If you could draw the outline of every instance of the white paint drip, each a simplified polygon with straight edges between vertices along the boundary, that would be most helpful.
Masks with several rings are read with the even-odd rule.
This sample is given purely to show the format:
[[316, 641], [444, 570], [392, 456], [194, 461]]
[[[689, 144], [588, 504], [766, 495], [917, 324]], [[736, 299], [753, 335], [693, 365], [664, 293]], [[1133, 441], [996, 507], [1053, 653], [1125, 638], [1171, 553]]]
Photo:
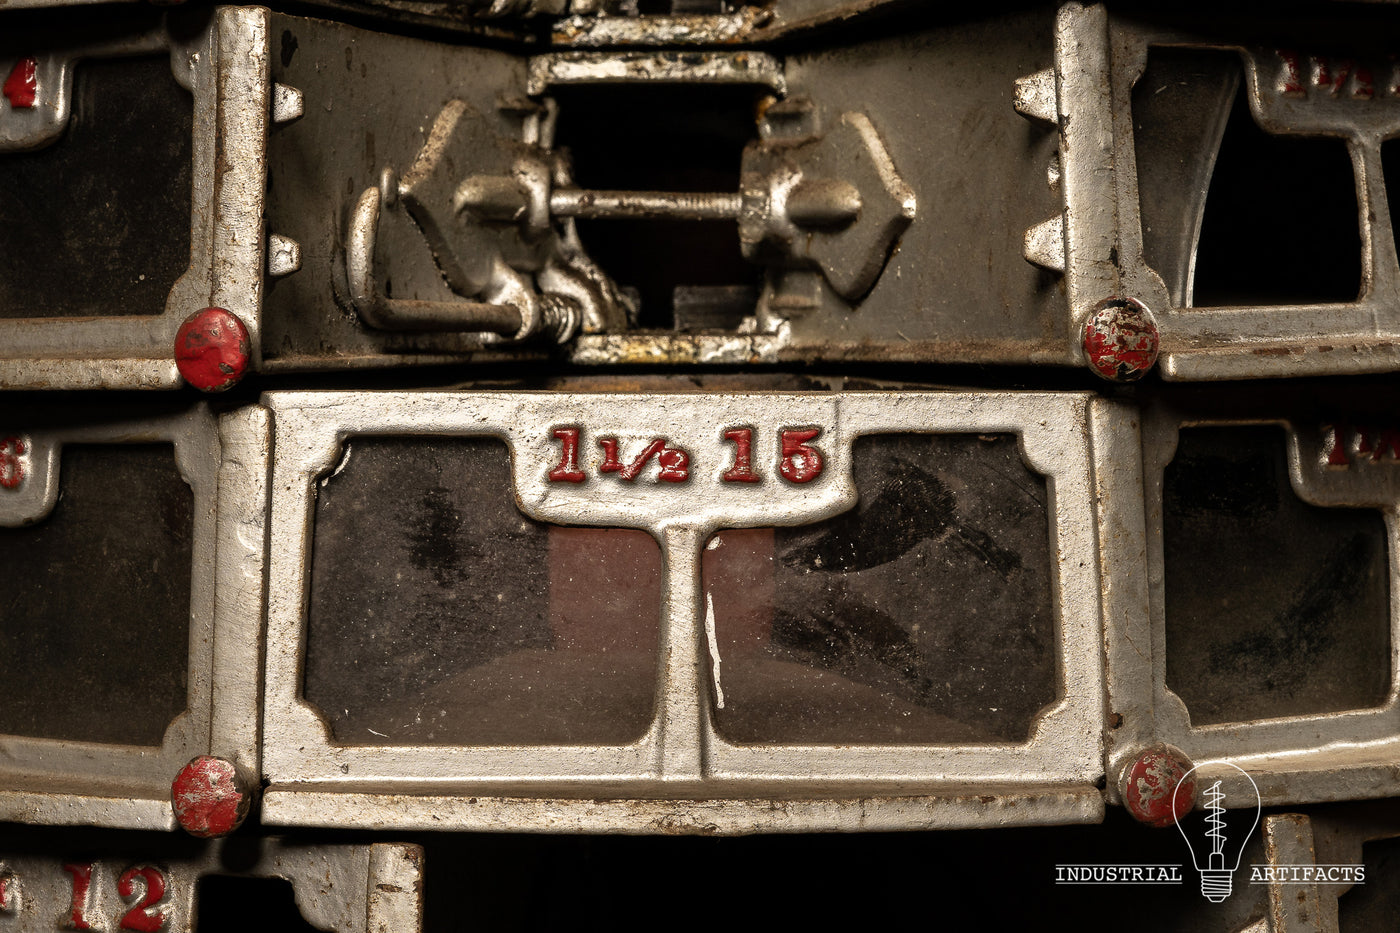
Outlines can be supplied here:
[[716, 635], [716, 626], [711, 593], [706, 591], [706, 607], [705, 628], [711, 662], [712, 676], [716, 697], [717, 708], [723, 709], [725, 705], [724, 697], [720, 681], [721, 660], [718, 649]]

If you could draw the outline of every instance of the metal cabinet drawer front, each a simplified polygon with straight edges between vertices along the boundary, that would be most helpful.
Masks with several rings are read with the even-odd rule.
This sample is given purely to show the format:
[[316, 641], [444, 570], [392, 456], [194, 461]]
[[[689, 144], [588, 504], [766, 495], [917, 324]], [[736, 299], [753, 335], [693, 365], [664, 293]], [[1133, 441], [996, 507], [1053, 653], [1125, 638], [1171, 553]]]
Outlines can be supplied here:
[[0, 549], [9, 574], [0, 628], [6, 672], [0, 691], [0, 812], [6, 820], [149, 828], [172, 828], [171, 783], [182, 767], [197, 755], [225, 756], [249, 777], [258, 774], [256, 709], [259, 614], [266, 480], [253, 465], [267, 463], [266, 413], [254, 408], [216, 418], [204, 407], [185, 410], [165, 406], [162, 414], [89, 410], [81, 420], [37, 410], [10, 424], [0, 448]]
[[1400, 278], [1383, 153], [1400, 127], [1395, 80], [1387, 48], [1374, 40], [1390, 29], [1384, 18], [1348, 20], [1299, 12], [1270, 21], [1227, 22], [1066, 4], [1058, 13], [1056, 69], [1022, 83], [1017, 105], [1060, 126], [1066, 211], [1027, 235], [1027, 257], [1064, 270], [1072, 320], [1085, 328], [1099, 303], [1111, 297], [1132, 298], [1148, 308], [1160, 333], [1160, 369], [1170, 380], [1209, 380], [1393, 371], [1395, 367], [1396, 299]]
[[[713, 820], [723, 831], [1097, 819], [1102, 725], [1098, 552], [1090, 490], [1097, 452], [1088, 430], [1123, 416], [1114, 406], [1076, 395], [840, 394], [635, 395], [444, 393], [270, 393], [275, 428], [264, 749], [267, 822], [635, 830], [667, 821]], [[782, 820], [764, 808], [779, 798], [795, 805]], [[703, 814], [674, 801], [716, 800]]]
[[257, 366], [265, 248], [262, 220], [270, 94], [267, 67], [267, 12], [250, 8], [222, 7], [212, 13], [182, 12], [163, 17], [144, 10], [86, 13], [85, 26], [60, 11], [30, 15], [27, 28], [8, 30], [0, 44], [0, 71], [23, 77], [24, 94], [9, 94], [0, 134], [0, 242], [8, 261], [0, 276], [0, 388], [171, 388], [180, 385], [176, 344], [182, 322], [209, 306], [223, 309], [225, 327], [243, 364]]
[[1218, 780], [1236, 800], [1257, 791], [1266, 804], [1388, 796], [1397, 789], [1391, 763], [1400, 732], [1394, 657], [1397, 643], [1397, 504], [1396, 436], [1388, 415], [1333, 391], [1305, 400], [1298, 395], [1205, 402], [1201, 396], [1156, 403], [1145, 411], [1142, 436], [1148, 575], [1138, 580], [1131, 603], [1110, 625], [1108, 664], [1109, 694], [1121, 727], [1109, 732], [1109, 760], [1120, 763], [1156, 741], [1179, 749], [1200, 766], [1200, 780]]

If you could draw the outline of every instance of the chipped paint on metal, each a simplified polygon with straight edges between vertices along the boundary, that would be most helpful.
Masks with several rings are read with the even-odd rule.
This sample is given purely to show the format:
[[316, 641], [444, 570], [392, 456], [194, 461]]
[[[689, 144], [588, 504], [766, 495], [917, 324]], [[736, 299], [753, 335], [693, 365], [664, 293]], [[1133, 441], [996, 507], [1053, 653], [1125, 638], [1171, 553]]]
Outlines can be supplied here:
[[[119, 929], [137, 931], [141, 933], [157, 933], [166, 926], [167, 916], [160, 908], [166, 895], [167, 885], [166, 876], [160, 869], [148, 865], [129, 868], [119, 878], [117, 887], [119, 896], [129, 903], [135, 902], [119, 921]], [[138, 879], [141, 883], [139, 888], [136, 883]]]
[[716, 708], [725, 709], [725, 701], [721, 683], [721, 663], [716, 632], [716, 623], [712, 595], [707, 591], [705, 595], [706, 610], [705, 619], [705, 631], [711, 663], [712, 680], [715, 693]]
[[753, 429], [748, 426], [725, 430], [722, 437], [734, 444], [735, 448], [733, 464], [720, 476], [725, 483], [760, 483], [760, 477], [752, 470], [752, 441]]
[[66, 863], [61, 867], [71, 875], [71, 907], [68, 915], [60, 925], [66, 929], [86, 930], [94, 929], [87, 916], [94, 867], [93, 863]]
[[552, 436], [561, 442], [560, 462], [549, 471], [548, 478], [552, 482], [582, 483], [586, 478], [586, 474], [578, 468], [578, 453], [580, 430], [577, 426], [553, 430]]
[[175, 814], [181, 826], [193, 836], [204, 838], [227, 835], [239, 826], [248, 813], [252, 798], [230, 761], [213, 756], [199, 756], [188, 763], [179, 773], [172, 784], [172, 801]]
[[1126, 770], [1123, 779], [1123, 794], [1125, 805], [1134, 818], [1150, 826], [1161, 828], [1172, 824], [1194, 806], [1196, 791], [1195, 780], [1186, 777], [1193, 767], [1182, 753], [1168, 746], [1155, 746], [1142, 753]]
[[1156, 362], [1159, 349], [1159, 332], [1153, 317], [1146, 307], [1135, 299], [1110, 298], [1098, 304], [1086, 323], [1083, 332], [1083, 346], [1086, 360], [1096, 374], [1106, 379], [1123, 382], [1137, 380], [1146, 374]]
[[205, 392], [216, 392], [228, 389], [240, 380], [248, 368], [251, 351], [248, 332], [240, 319], [223, 308], [209, 307], [190, 315], [179, 328], [175, 341], [175, 356], [180, 375], [192, 386]]

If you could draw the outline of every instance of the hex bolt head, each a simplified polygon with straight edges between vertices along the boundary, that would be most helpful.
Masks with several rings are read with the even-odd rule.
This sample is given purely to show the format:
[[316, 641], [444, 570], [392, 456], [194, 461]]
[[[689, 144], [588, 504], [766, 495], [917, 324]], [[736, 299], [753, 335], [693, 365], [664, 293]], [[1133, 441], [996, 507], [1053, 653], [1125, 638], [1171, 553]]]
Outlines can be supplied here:
[[246, 372], [250, 359], [250, 344], [247, 329], [237, 317], [223, 308], [209, 307], [190, 315], [180, 326], [175, 339], [175, 356], [178, 370], [187, 383], [197, 389], [207, 392], [224, 391], [238, 382]]
[[1124, 769], [1120, 782], [1120, 788], [1125, 805], [1132, 816], [1139, 821], [1157, 828], [1169, 826], [1195, 806], [1196, 790], [1194, 777], [1183, 779], [1192, 769], [1192, 763], [1179, 749], [1165, 745], [1157, 745], [1147, 749]]
[[191, 835], [201, 838], [219, 837], [229, 834], [241, 824], [249, 812], [252, 796], [250, 786], [238, 773], [232, 762], [216, 756], [200, 756], [193, 759], [181, 770], [172, 783], [171, 796], [174, 812], [179, 824]]
[[1083, 349], [1090, 368], [1099, 376], [1116, 382], [1130, 382], [1141, 378], [1154, 366], [1159, 353], [1159, 332], [1151, 313], [1141, 302], [1131, 298], [1110, 298], [1098, 303], [1086, 322], [1083, 333]]

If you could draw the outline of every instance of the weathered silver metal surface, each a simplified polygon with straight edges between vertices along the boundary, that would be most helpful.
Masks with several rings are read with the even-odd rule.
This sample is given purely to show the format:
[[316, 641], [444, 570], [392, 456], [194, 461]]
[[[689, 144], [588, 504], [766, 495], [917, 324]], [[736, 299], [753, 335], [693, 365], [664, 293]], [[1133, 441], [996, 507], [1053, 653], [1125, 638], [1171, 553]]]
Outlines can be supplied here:
[[[391, 165], [380, 174], [380, 184], [362, 193], [351, 218], [344, 260], [351, 305], [366, 325], [384, 330], [482, 332], [492, 339], [568, 341], [583, 323], [595, 330], [626, 318], [617, 291], [584, 253], [567, 222], [555, 229], [545, 195], [552, 177], [565, 175], [567, 167], [536, 142], [552, 135], [553, 109], [526, 105], [517, 136], [494, 133], [497, 115], [481, 112], [460, 97], [448, 102], [434, 120], [426, 143], [401, 174]], [[392, 223], [384, 214], [398, 211], [420, 229], [440, 275], [459, 298], [450, 301], [392, 298], [387, 293], [391, 257], [377, 257], [381, 221]], [[505, 214], [488, 202], [507, 199]], [[497, 194], [494, 198], [476, 196], [482, 187]], [[380, 286], [380, 267], [387, 285]]]
[[[193, 933], [199, 913], [197, 884], [209, 875], [283, 879], [291, 884], [299, 914], [315, 928], [340, 933], [414, 933], [422, 928], [422, 850], [419, 846], [388, 843], [360, 844], [310, 844], [268, 837], [204, 843], [191, 853], [189, 846], [160, 846], [129, 856], [107, 855], [91, 860], [78, 851], [67, 857], [22, 854], [8, 847], [0, 857], [0, 884], [4, 884], [0, 924], [19, 933], [67, 928], [103, 930], [112, 928]], [[266, 905], [251, 901], [246, 906], [246, 921], [263, 929], [282, 918], [270, 916]]]
[[[1280, 933], [1335, 933], [1337, 927], [1335, 902], [1328, 904], [1325, 912], [1316, 882], [1286, 885], [1276, 882], [1269, 884], [1269, 928]], [[1266, 817], [1263, 822], [1266, 855], [1271, 866], [1317, 864], [1311, 823], [1307, 816], [1296, 814], [1282, 814]]]
[[641, 192], [558, 189], [550, 192], [549, 207], [551, 214], [562, 217], [671, 219], [692, 220], [738, 220], [742, 209], [742, 200], [739, 194], [694, 194], [682, 192]]
[[771, 256], [781, 265], [818, 267], [834, 291], [844, 299], [858, 302], [877, 282], [895, 245], [916, 216], [917, 197], [895, 167], [884, 140], [864, 112], [845, 112], [822, 134], [813, 138], [809, 127], [798, 127], [796, 134], [784, 134], [770, 122], [762, 142], [746, 149], [740, 178], [744, 201], [740, 225], [741, 244], [746, 258], [761, 262]]
[[727, 11], [702, 14], [703, 5], [688, 7], [680, 3], [671, 3], [671, 13], [640, 16], [620, 15], [599, 15], [598, 7], [611, 7], [616, 4], [586, 1], [569, 4], [570, 15], [552, 23], [551, 42], [556, 45], [581, 48], [643, 46], [675, 46], [747, 44], [779, 39], [822, 27], [833, 27], [880, 11], [886, 2], [815, 2], [811, 0], [780, 0], [760, 6], [740, 6]]
[[[267, 295], [266, 370], [474, 360], [490, 346], [479, 329], [443, 332], [378, 330], [359, 320], [352, 288], [362, 296], [361, 306], [379, 307], [391, 285], [393, 300], [456, 314], [458, 327], [473, 301], [450, 288], [413, 218], [398, 204], [397, 173], [386, 183], [385, 166], [405, 175], [428, 144], [430, 132], [448, 102], [463, 102], [462, 111], [487, 125], [471, 152], [497, 170], [509, 172], [515, 149], [530, 142], [525, 124], [538, 124], [539, 108], [524, 94], [525, 59], [492, 49], [468, 49], [366, 31], [338, 24], [272, 14], [268, 34], [274, 38], [270, 66], [274, 80], [302, 91], [305, 115], [273, 133], [269, 140], [273, 193], [266, 210], [268, 228], [300, 244], [302, 271], [271, 283]], [[473, 250], [500, 251], [490, 235], [469, 241]], [[512, 348], [507, 357], [528, 360], [539, 352]], [[439, 207], [453, 225], [450, 196]], [[356, 284], [348, 280], [347, 257], [357, 276]], [[477, 262], [473, 251], [461, 258]]]
[[[402, 0], [319, 0], [310, 5], [324, 10], [328, 16], [351, 14], [383, 25], [435, 30], [443, 33], [525, 43], [539, 38], [530, 27], [543, 22], [551, 31], [549, 43], [556, 46], [586, 48], [629, 46], [650, 47], [745, 44], [784, 38], [823, 28], [837, 27], [893, 5], [888, 0], [775, 0], [760, 7], [743, 6], [726, 13], [720, 3], [678, 1], [662, 5], [670, 12], [651, 10], [641, 14], [637, 0]], [[72, 5], [63, 0], [10, 0], [15, 7]]]
[[[311, 20], [279, 17], [287, 55], [218, 51], [212, 37], [240, 35], [244, 45], [270, 42], [265, 24], [228, 9], [201, 40], [207, 49], [187, 74], [191, 44], [180, 40], [181, 76], [196, 92], [198, 155], [193, 263], [160, 317], [135, 320], [8, 320], [0, 376], [6, 385], [31, 387], [174, 386], [179, 381], [165, 351], [175, 325], [199, 305], [229, 306], [250, 329], [254, 368], [262, 365], [262, 275], [291, 276], [300, 266], [288, 243], [307, 244], [307, 288], [282, 283], [268, 369], [283, 371], [454, 360], [539, 358], [540, 352], [491, 345], [540, 327], [569, 344], [569, 360], [586, 365], [653, 361], [676, 365], [860, 359], [1071, 365], [1082, 360], [1082, 326], [1091, 308], [1108, 299], [1136, 299], [1150, 310], [1161, 330], [1161, 372], [1173, 380], [1389, 370], [1395, 366], [1390, 310], [1400, 283], [1379, 150], [1397, 118], [1385, 88], [1347, 72], [1336, 86], [1316, 84], [1307, 56], [1295, 60], [1258, 44], [1262, 33], [1239, 25], [1211, 35], [1069, 3], [1051, 25], [1048, 11], [955, 22], [920, 16], [902, 40], [875, 35], [854, 56], [821, 35], [783, 52], [716, 50], [735, 41], [755, 42], [807, 23], [856, 17], [878, 5], [836, 6], [784, 22], [782, 9], [706, 16], [575, 16], [556, 25], [553, 50], [531, 55], [408, 40]], [[408, 165], [445, 98], [421, 81], [421, 69], [391, 66], [388, 59], [420, 60], [441, 57], [444, 88], [482, 113], [504, 106], [496, 132], [548, 150], [550, 130], [520, 130], [559, 93], [635, 86], [754, 87], [763, 146], [790, 131], [832, 141], [853, 116], [867, 127], [878, 166], [899, 166], [894, 222], [876, 222], [867, 185], [850, 231], [792, 230], [780, 222], [747, 239], [781, 240], [824, 271], [826, 282], [798, 270], [768, 269], [754, 310], [720, 333], [646, 333], [624, 318], [623, 281], [587, 259], [586, 243], [567, 224], [551, 265], [532, 283], [530, 263], [509, 255], [481, 301], [444, 287], [432, 258], [400, 259], [416, 243], [412, 220], [355, 210], [349, 257], [314, 240], [345, 238], [344, 228], [287, 230], [346, 213], [320, 185], [348, 174], [366, 197], [383, 165]], [[1132, 98], [1150, 52], [1167, 46], [1222, 51], [1238, 58], [1257, 125], [1273, 135], [1335, 137], [1352, 152], [1363, 254], [1361, 293], [1357, 300], [1274, 306], [1192, 307], [1195, 243], [1235, 78], [1204, 75], [1191, 100], [1214, 115], [1185, 153], [1166, 230], [1143, 231], [1140, 192]], [[55, 88], [52, 107], [16, 111], [3, 130], [12, 147], [38, 145], [64, 125], [73, 60], [169, 46], [164, 30], [144, 27], [132, 36], [39, 56], [40, 86]], [[316, 145], [292, 146], [274, 168], [272, 231], [266, 236], [253, 218], [260, 206], [266, 133], [311, 111]], [[1060, 129], [1060, 153], [1034, 128], [1025, 146], [1015, 140], [1015, 112]], [[555, 178], [556, 216], [602, 210]], [[474, 15], [521, 15], [526, 9], [439, 9], [443, 27], [466, 26]], [[1142, 255], [1148, 235], [1174, 244], [1154, 269]], [[363, 105], [390, 99], [396, 107], [374, 111], [403, 127], [370, 126]], [[348, 48], [362, 69], [343, 76], [325, 65]], [[831, 143], [837, 160], [858, 166], [861, 146]], [[370, 241], [396, 259], [392, 276], [363, 247]], [[658, 42], [714, 46], [685, 53], [642, 48]], [[325, 138], [355, 139], [353, 160]], [[730, 215], [728, 201], [688, 215]], [[537, 312], [529, 298], [539, 287], [553, 292]], [[925, 204], [924, 218], [908, 222], [914, 200]], [[390, 136], [406, 154], [383, 158]], [[583, 322], [584, 338], [569, 341], [575, 319]], [[218, 110], [217, 95], [241, 103]], [[223, 210], [211, 228], [197, 220]], [[881, 231], [853, 245], [859, 230]], [[1142, 138], [1170, 135], [1155, 125]], [[307, 75], [296, 57], [320, 67]], [[232, 172], [213, 182], [215, 164]], [[204, 152], [218, 143], [230, 157]]]
[[[23, 481], [0, 497], [0, 525], [16, 527], [42, 521], [58, 499], [58, 475], [65, 445], [117, 445], [162, 442], [172, 443], [181, 475], [194, 493], [193, 561], [190, 569], [188, 706], [169, 726], [159, 747], [125, 746], [18, 735], [0, 736], [0, 819], [20, 822], [167, 829], [175, 828], [170, 803], [170, 783], [181, 767], [198, 753], [229, 757], [252, 774], [259, 773], [259, 695], [257, 671], [263, 597], [263, 556], [270, 430], [266, 411], [248, 408], [217, 418], [201, 405], [184, 414], [90, 418], [85, 422], [38, 411], [10, 418], [26, 449]], [[12, 611], [23, 612], [25, 581], [13, 581]], [[64, 686], [55, 684], [55, 702], [59, 702]], [[139, 698], [140, 682], [130, 686]]]
[[632, 17], [578, 15], [560, 19], [552, 25], [551, 41], [559, 46], [583, 49], [637, 46], [705, 46], [738, 43], [757, 38], [761, 34], [757, 28], [760, 24], [772, 21], [772, 11], [766, 8], [744, 7], [734, 13], [710, 15], [683, 15]]
[[[884, 141], [864, 113], [844, 112], [830, 130], [814, 136], [810, 125], [785, 133], [768, 124], [764, 140], [744, 148], [738, 193], [590, 190], [555, 184], [572, 176], [566, 155], [528, 141], [553, 139], [556, 110], [551, 101], [526, 120], [520, 140], [493, 138], [490, 121], [461, 99], [450, 102], [435, 121], [427, 142], [402, 180], [388, 167], [378, 188], [368, 189], [357, 203], [347, 241], [346, 270], [352, 304], [365, 322], [380, 329], [487, 331], [519, 340], [539, 334], [567, 343], [581, 311], [586, 331], [616, 330], [637, 314], [621, 298], [617, 286], [584, 255], [571, 219], [736, 220], [743, 257], [759, 264], [799, 270], [819, 269], [832, 289], [846, 299], [859, 300], [877, 281], [895, 244], [916, 215], [916, 197], [893, 165]], [[456, 293], [485, 301], [433, 302], [388, 298], [377, 282], [375, 248], [381, 213], [401, 202], [423, 232], [441, 273]], [[558, 291], [564, 281], [591, 293], [578, 299]], [[529, 273], [539, 270], [543, 295], [529, 281]], [[558, 236], [553, 225], [566, 220]]]
[[[49, 36], [6, 36], [6, 48], [15, 47], [22, 38], [32, 47], [55, 50], [39, 57], [46, 77], [39, 94], [56, 94], [29, 111], [8, 111], [3, 134], [21, 131], [22, 137], [0, 136], [0, 148], [40, 146], [63, 128], [74, 60], [129, 55], [139, 51], [169, 48], [174, 77], [194, 94], [194, 163], [189, 268], [168, 294], [163, 313], [149, 317], [107, 318], [8, 318], [0, 321], [0, 388], [171, 388], [181, 384], [174, 360], [175, 333], [185, 317], [207, 306], [223, 307], [237, 316], [249, 332], [254, 365], [259, 357], [263, 273], [268, 261], [263, 224], [266, 138], [269, 114], [267, 11], [253, 8], [224, 7], [196, 34], [144, 27], [134, 34], [75, 48]], [[44, 127], [26, 125], [40, 119]]]
[[[270, 822], [342, 823], [347, 816], [333, 802], [354, 793], [369, 826], [480, 826], [472, 806], [444, 815], [438, 801], [446, 793], [476, 799], [527, 795], [557, 801], [562, 794], [673, 799], [677, 826], [699, 826], [681, 815], [692, 800], [765, 799], [776, 793], [818, 799], [786, 828], [857, 828], [862, 799], [884, 815], [862, 818], [890, 827], [911, 811], [916, 826], [1056, 822], [1070, 814], [1095, 815], [1101, 749], [1098, 584], [1088, 483], [1105, 467], [1084, 434], [1092, 412], [1113, 408], [1081, 396], [1029, 394], [672, 395], [274, 393], [265, 397], [276, 425], [264, 747], [264, 770], [271, 782], [264, 815]], [[299, 697], [306, 586], [314, 530], [308, 519], [318, 478], [342, 463], [346, 439], [363, 434], [503, 437], [512, 448], [515, 495], [526, 516], [545, 522], [645, 529], [660, 541], [666, 558], [665, 620], [656, 719], [640, 742], [619, 747], [375, 747], [334, 744], [318, 712]], [[1051, 535], [1055, 551], [1060, 698], [1040, 715], [1028, 742], [1013, 745], [879, 746], [739, 746], [724, 740], [710, 722], [698, 560], [707, 535], [718, 529], [814, 522], [852, 507], [848, 445], [861, 434], [1014, 431], [1027, 462], [1055, 485]], [[684, 483], [606, 484], [602, 479], [551, 483], [548, 475], [561, 456], [556, 430], [571, 423], [618, 436], [628, 449], [663, 431], [668, 443], [688, 452], [691, 473]], [[810, 484], [728, 484], [722, 481], [724, 426], [751, 424], [759, 438], [792, 424], [817, 427], [825, 469]], [[601, 820], [580, 800], [560, 825], [598, 828], [630, 811], [642, 815], [614, 829], [643, 832], [659, 815], [619, 802]], [[489, 805], [512, 828], [530, 828], [540, 807], [502, 800]], [[1032, 797], [1014, 809], [937, 801], [982, 793]], [[751, 803], [721, 805], [726, 832], [751, 828]], [[768, 441], [755, 451], [755, 470], [776, 470], [778, 449]]]
[[[873, 0], [781, 0], [745, 7], [633, 0], [310, 0], [345, 23], [245, 8], [161, 13], [117, 6], [131, 25], [97, 41], [55, 40], [29, 27], [55, 11], [34, 9], [0, 39], [0, 77], [34, 44], [43, 108], [0, 105], [0, 152], [42, 152], [71, 124], [75, 62], [169, 52], [171, 72], [195, 96], [190, 267], [151, 318], [0, 319], [0, 388], [177, 388], [173, 332], [189, 311], [222, 305], [248, 326], [254, 369], [270, 376], [337, 369], [510, 362], [510, 385], [550, 385], [561, 367], [642, 367], [552, 392], [488, 390], [366, 392], [301, 377], [253, 405], [236, 393], [224, 408], [129, 410], [52, 419], [16, 395], [0, 438], [0, 528], [25, 527], [63, 507], [59, 482], [66, 448], [173, 442], [195, 503], [187, 704], [156, 746], [0, 735], [0, 822], [173, 830], [168, 782], [192, 755], [219, 755], [268, 788], [254, 819], [227, 845], [169, 840], [176, 858], [63, 863], [41, 855], [0, 856], [0, 929], [47, 929], [77, 906], [110, 930], [132, 909], [190, 930], [197, 880], [243, 855], [248, 874], [292, 879], [305, 917], [320, 928], [383, 931], [421, 928], [420, 865], [411, 846], [307, 845], [264, 838], [264, 828], [723, 836], [1061, 825], [1119, 820], [1127, 769], [1147, 749], [1172, 745], [1234, 804], [1257, 788], [1266, 806], [1307, 809], [1266, 815], [1249, 855], [1263, 867], [1397, 862], [1365, 846], [1400, 833], [1389, 798], [1400, 795], [1400, 432], [1349, 425], [1255, 385], [1189, 395], [1154, 378], [1110, 396], [1000, 390], [1001, 376], [977, 370], [975, 391], [757, 392], [738, 375], [696, 375], [701, 392], [658, 391], [650, 376], [684, 367], [922, 363], [1082, 366], [1085, 326], [1097, 308], [1140, 305], [1160, 333], [1160, 377], [1175, 381], [1390, 372], [1400, 366], [1400, 275], [1382, 150], [1400, 130], [1400, 79], [1378, 37], [1334, 28], [1297, 53], [1268, 45], [1330, 15], [1290, 6], [1302, 23], [1074, 3], [1015, 10], [941, 10]], [[1010, 435], [1046, 495], [1053, 609], [1053, 696], [1019, 737], [958, 741], [745, 741], [724, 730], [722, 649], [702, 565], [714, 532], [811, 526], [858, 510], [856, 445], [873, 434]], [[660, 554], [657, 651], [639, 738], [610, 742], [369, 740], [311, 699], [312, 580], [322, 506], [371, 441], [431, 452], [472, 437], [503, 442], [518, 518], [573, 532], [628, 528]], [[1348, 160], [1356, 203], [1358, 293], [1324, 300], [1205, 304], [1197, 267], [1208, 203], [1236, 97], [1263, 136], [1333, 140]], [[674, 316], [650, 315], [598, 248], [602, 219], [738, 223], [751, 280], [685, 281], [689, 252], [675, 258]], [[721, 98], [753, 135], [732, 147], [740, 188], [588, 178], [579, 151], [646, 147], [630, 126], [715, 118]], [[1179, 923], [1251, 933], [1348, 930], [1344, 885], [1243, 881], [1229, 905]], [[1260, 430], [1281, 440], [1277, 474], [1227, 455]], [[756, 483], [725, 482], [737, 426], [753, 431]], [[624, 484], [604, 475], [597, 441], [607, 435], [641, 466]], [[1230, 539], [1216, 563], [1241, 571], [1242, 587], [1217, 587], [1206, 554], [1211, 534]], [[1342, 528], [1328, 540], [1310, 524], [1265, 523], [1279, 502]], [[1299, 593], [1283, 619], [1249, 614], [1271, 591]], [[1152, 72], [1163, 51], [1216, 58]], [[439, 585], [453, 598], [493, 580], [486, 573]], [[5, 8], [61, 7], [86, 0], [12, 0]], [[1270, 563], [1281, 539], [1309, 558]], [[72, 887], [85, 864], [93, 882], [79, 904]], [[469, 612], [443, 639], [481, 630]], [[1371, 8], [1346, 15], [1381, 24], [1392, 11]], [[149, 907], [150, 870], [170, 885]], [[794, 456], [780, 437], [814, 432]], [[1200, 679], [1182, 669], [1186, 653], [1203, 660]]]

